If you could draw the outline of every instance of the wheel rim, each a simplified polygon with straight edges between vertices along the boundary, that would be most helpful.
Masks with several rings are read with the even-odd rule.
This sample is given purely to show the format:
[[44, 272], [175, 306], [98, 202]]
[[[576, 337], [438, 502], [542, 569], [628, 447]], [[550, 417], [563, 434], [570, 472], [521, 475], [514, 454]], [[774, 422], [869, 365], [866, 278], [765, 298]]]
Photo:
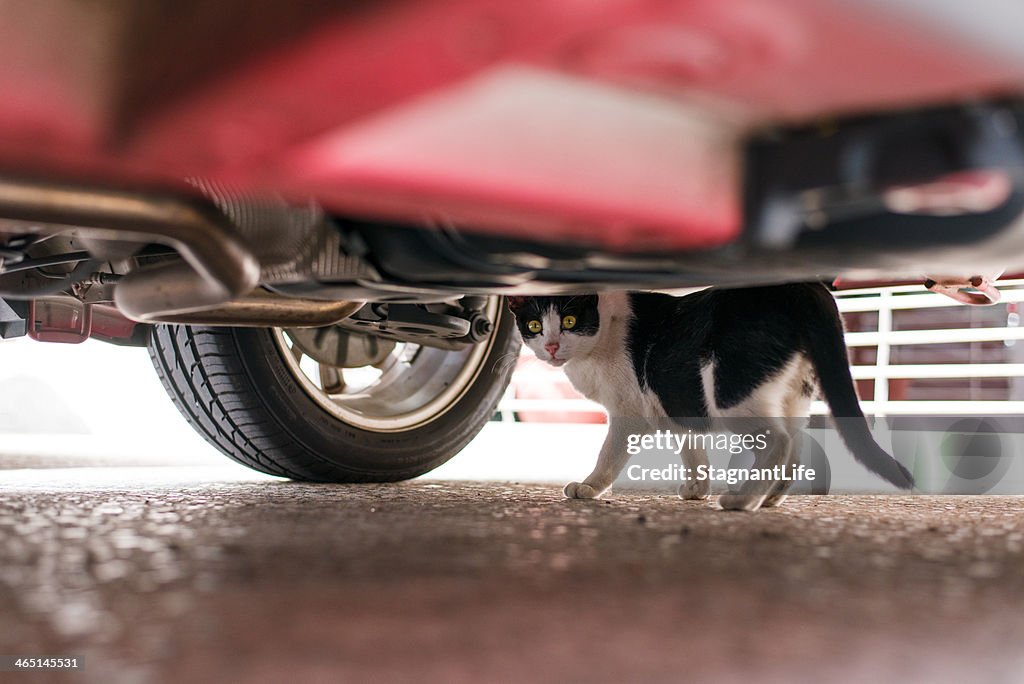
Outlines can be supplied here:
[[400, 432], [423, 426], [437, 419], [457, 404], [479, 375], [494, 343], [501, 298], [491, 297], [483, 311], [492, 323], [492, 330], [486, 340], [462, 350], [451, 351], [409, 343], [398, 342], [385, 359], [373, 365], [356, 368], [343, 368], [319, 363], [304, 353], [290, 338], [286, 329], [273, 328], [274, 339], [287, 366], [307, 394], [319, 405], [341, 421], [364, 430], [379, 432]]

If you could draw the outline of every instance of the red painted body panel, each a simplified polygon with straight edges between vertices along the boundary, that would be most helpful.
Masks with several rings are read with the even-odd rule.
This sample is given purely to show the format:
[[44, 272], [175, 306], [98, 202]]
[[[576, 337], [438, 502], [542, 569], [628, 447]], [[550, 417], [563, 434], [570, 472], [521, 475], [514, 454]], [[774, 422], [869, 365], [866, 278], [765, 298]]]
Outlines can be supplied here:
[[[740, 226], [740, 139], [751, 127], [848, 113], [883, 110], [1022, 90], [1024, 67], [973, 43], [847, 3], [798, 0], [526, 0], [407, 1], [370, 4], [343, 14], [319, 16], [305, 30], [221, 69], [215, 45], [203, 44], [210, 72], [163, 89], [161, 64], [186, 57], [200, 47], [184, 41], [169, 55], [164, 40], [149, 46], [132, 39], [136, 6], [105, 13], [75, 2], [5, 4], [0, 28], [0, 166], [18, 172], [98, 176], [129, 182], [174, 183], [183, 176], [203, 176], [240, 186], [272, 189], [297, 198], [313, 197], [339, 212], [410, 221], [446, 221], [517, 236], [598, 244], [621, 250], [713, 247], [735, 240]], [[140, 81], [159, 103], [136, 104]], [[193, 4], [166, 5], [169, 12], [183, 12]]]

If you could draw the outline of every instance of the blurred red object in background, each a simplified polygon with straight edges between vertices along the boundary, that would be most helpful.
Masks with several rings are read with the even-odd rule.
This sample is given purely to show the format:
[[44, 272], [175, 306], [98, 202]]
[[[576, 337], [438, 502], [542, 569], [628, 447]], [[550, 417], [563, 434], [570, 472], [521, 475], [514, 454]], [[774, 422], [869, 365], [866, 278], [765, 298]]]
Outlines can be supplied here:
[[[531, 354], [523, 354], [519, 359], [511, 381], [513, 396], [518, 400], [584, 400], [585, 398], [575, 390], [563, 372], [541, 361]], [[597, 424], [606, 423], [606, 416], [603, 411], [555, 410], [516, 410], [517, 419], [522, 422], [545, 423], [582, 423]]]

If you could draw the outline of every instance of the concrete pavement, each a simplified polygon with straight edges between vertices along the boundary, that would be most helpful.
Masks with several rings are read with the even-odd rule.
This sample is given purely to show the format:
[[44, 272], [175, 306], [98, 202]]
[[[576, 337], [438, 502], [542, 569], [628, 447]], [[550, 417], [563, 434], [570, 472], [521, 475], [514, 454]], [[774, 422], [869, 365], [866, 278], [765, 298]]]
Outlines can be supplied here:
[[720, 512], [704, 504], [631, 493], [596, 502], [562, 500], [557, 486], [492, 482], [415, 482], [386, 486], [319, 486], [242, 476], [234, 469], [139, 466], [0, 471], [0, 655], [81, 654], [87, 666], [79, 675], [0, 674], [0, 681], [178, 682], [229, 681], [597, 681], [851, 681], [1020, 681], [1024, 676], [1024, 499], [1012, 497], [802, 497], [789, 500], [783, 508], [750, 514]]

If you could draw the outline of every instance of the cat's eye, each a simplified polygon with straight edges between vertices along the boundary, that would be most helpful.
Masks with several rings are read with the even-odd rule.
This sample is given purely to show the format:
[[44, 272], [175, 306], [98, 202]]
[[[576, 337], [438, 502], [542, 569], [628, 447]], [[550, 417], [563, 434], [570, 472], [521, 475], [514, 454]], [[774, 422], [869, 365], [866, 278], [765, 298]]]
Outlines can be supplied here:
[[542, 328], [542, 323], [538, 320], [530, 320], [527, 324], [527, 328], [530, 332], [535, 334], [541, 332]]
[[567, 330], [575, 327], [577, 322], [576, 318], [572, 315], [568, 315], [562, 318], [562, 327]]

